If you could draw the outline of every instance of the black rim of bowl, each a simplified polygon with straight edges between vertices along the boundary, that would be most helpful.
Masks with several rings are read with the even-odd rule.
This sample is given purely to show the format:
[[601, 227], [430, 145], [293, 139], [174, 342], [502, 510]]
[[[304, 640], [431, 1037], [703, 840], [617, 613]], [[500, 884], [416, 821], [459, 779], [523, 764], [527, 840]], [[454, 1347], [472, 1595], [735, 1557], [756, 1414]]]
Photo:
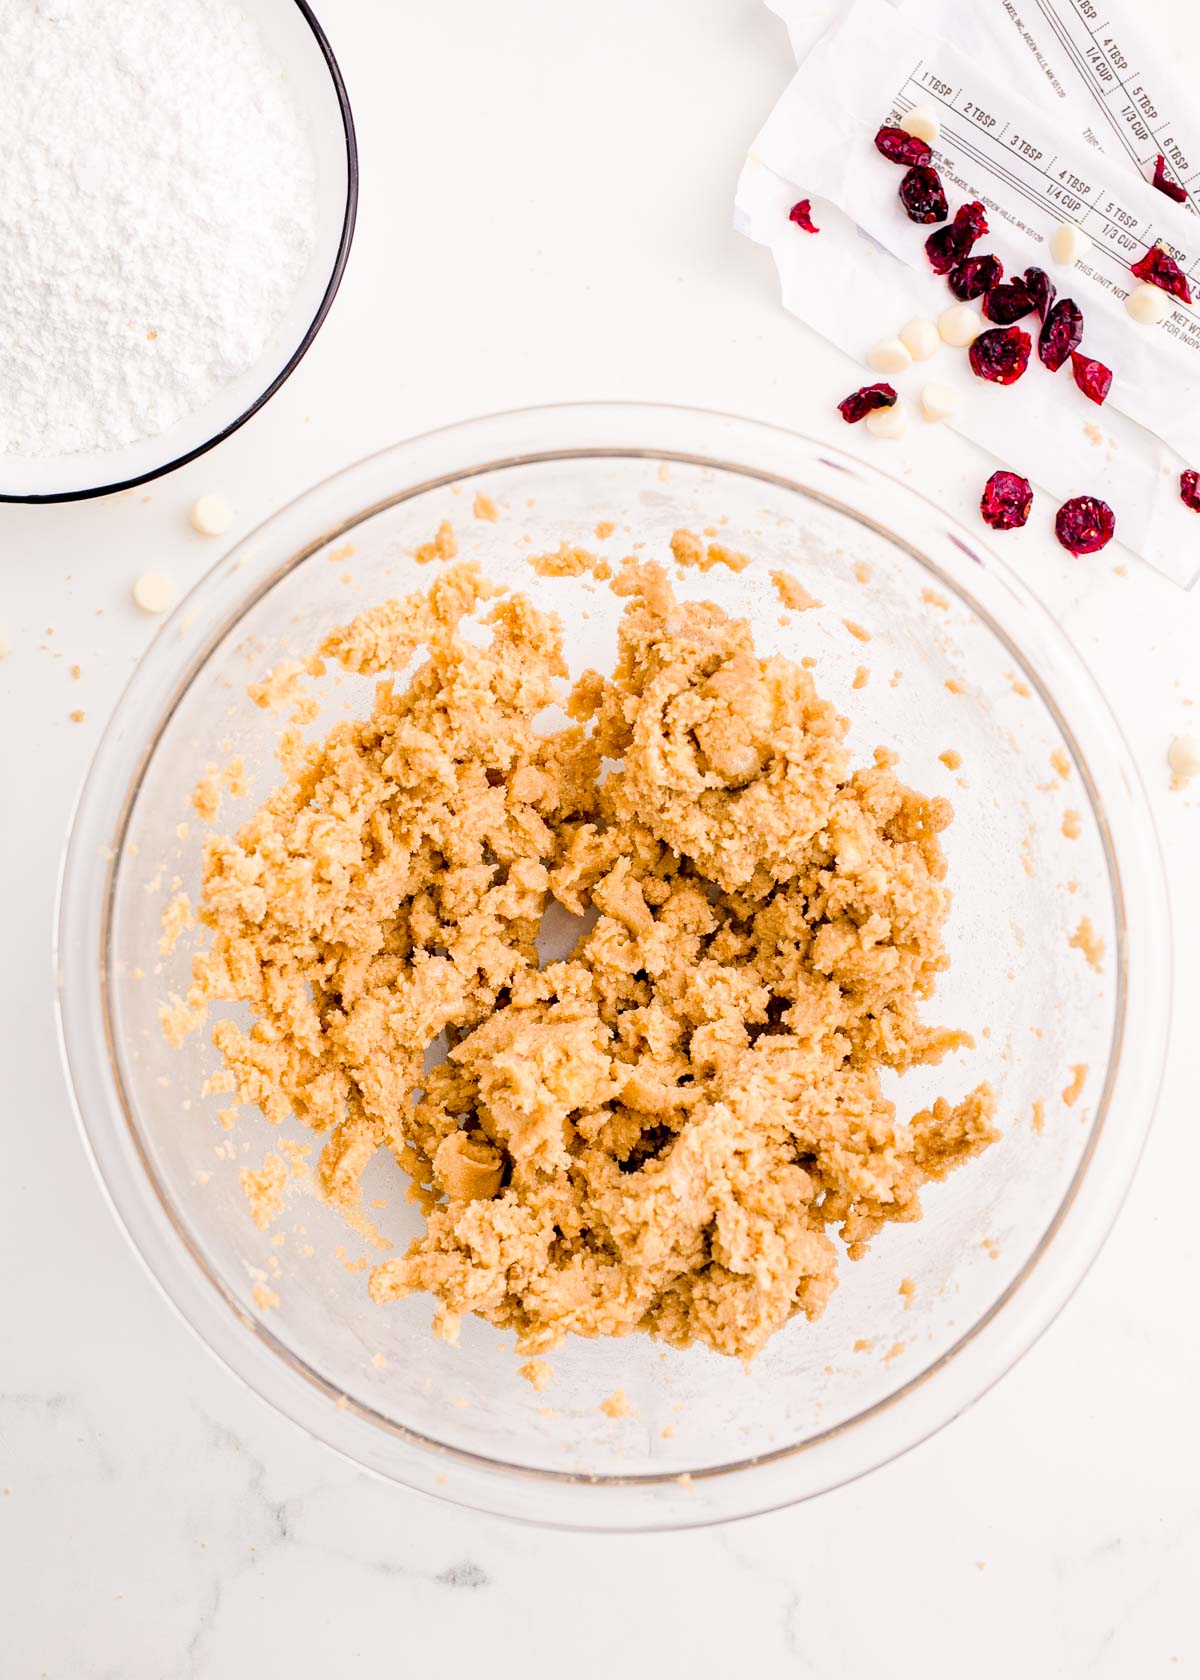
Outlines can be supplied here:
[[147, 472], [87, 488], [34, 494], [12, 494], [0, 490], [0, 504], [49, 504], [89, 500], [120, 492], [155, 480], [199, 458], [236, 432], [274, 396], [303, 360], [325, 321], [343, 278], [355, 230], [359, 189], [359, 167], [355, 128], [349, 98], [339, 64], [327, 38], [307, 0], [293, 0], [308, 25], [327, 66], [339, 106], [346, 148], [347, 170], [346, 202], [337, 254], [329, 280], [316, 313], [298, 345], [281, 370], [259, 396], [234, 419], [209, 439]]

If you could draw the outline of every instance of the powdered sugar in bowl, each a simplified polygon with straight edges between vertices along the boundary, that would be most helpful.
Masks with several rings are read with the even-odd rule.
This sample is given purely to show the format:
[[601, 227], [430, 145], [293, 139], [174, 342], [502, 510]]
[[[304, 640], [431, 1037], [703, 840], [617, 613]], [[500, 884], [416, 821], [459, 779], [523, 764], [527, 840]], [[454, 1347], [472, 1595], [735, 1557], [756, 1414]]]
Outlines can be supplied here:
[[315, 338], [338, 288], [352, 238], [357, 198], [357, 168], [352, 115], [336, 60], [305, 0], [115, 0], [97, 8], [78, 0], [0, 0], [10, 91], [0, 115], [0, 142], [8, 165], [0, 218], [0, 283], [5, 328], [0, 337], [0, 500], [54, 501], [102, 494], [156, 477], [213, 446], [247, 420], [289, 376]]

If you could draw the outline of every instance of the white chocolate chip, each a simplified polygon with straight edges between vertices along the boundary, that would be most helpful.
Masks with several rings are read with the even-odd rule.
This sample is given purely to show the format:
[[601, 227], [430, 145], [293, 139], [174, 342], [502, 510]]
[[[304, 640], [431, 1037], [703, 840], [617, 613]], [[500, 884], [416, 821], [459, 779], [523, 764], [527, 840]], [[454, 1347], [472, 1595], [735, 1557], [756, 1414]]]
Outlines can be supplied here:
[[166, 612], [175, 601], [175, 588], [171, 580], [162, 573], [149, 571], [139, 576], [132, 588], [133, 600], [139, 608], [149, 614], [160, 614]]
[[943, 342], [957, 348], [968, 348], [983, 330], [983, 322], [978, 312], [965, 303], [956, 303], [942, 313], [938, 321], [938, 330]]
[[901, 330], [899, 336], [900, 340], [908, 351], [913, 361], [924, 361], [933, 356], [940, 346], [940, 339], [936, 325], [926, 318], [917, 317], [910, 320]]
[[903, 406], [898, 401], [891, 406], [871, 411], [866, 418], [865, 424], [868, 431], [874, 436], [881, 439], [894, 440], [903, 436], [907, 429], [907, 418]]
[[1125, 306], [1128, 313], [1138, 324], [1153, 325], [1161, 323], [1172, 310], [1171, 298], [1162, 288], [1146, 283], [1140, 283], [1130, 293], [1126, 300]]
[[1088, 242], [1082, 231], [1074, 223], [1061, 223], [1050, 239], [1050, 255], [1055, 263], [1066, 266], [1073, 266], [1085, 253]]
[[189, 521], [194, 531], [205, 536], [218, 536], [225, 533], [231, 521], [231, 507], [224, 497], [217, 494], [206, 494], [197, 499], [190, 510]]
[[931, 146], [936, 144], [940, 134], [940, 121], [935, 108], [929, 105], [920, 105], [915, 107], [905, 116], [901, 118], [898, 126], [905, 132], [924, 141]]
[[936, 422], [942, 421], [956, 412], [959, 406], [960, 399], [958, 389], [944, 383], [932, 382], [923, 386], [920, 396], [922, 414], [927, 421]]
[[911, 365], [912, 357], [908, 349], [899, 337], [881, 340], [871, 349], [866, 358], [869, 365], [872, 369], [884, 374], [897, 374], [903, 372]]
[[1173, 739], [1168, 750], [1168, 764], [1175, 775], [1186, 779], [1200, 774], [1200, 742], [1194, 736], [1180, 735]]

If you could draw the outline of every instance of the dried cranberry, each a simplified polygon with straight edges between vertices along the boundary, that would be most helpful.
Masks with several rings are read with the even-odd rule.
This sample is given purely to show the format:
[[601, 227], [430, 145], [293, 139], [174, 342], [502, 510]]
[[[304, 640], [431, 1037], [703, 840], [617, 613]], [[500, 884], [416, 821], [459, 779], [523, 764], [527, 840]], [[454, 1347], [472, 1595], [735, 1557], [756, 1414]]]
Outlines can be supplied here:
[[926, 164], [910, 167], [900, 182], [899, 197], [910, 219], [918, 223], [929, 224], [944, 221], [948, 214], [948, 205], [944, 189], [937, 171]]
[[960, 261], [949, 273], [948, 284], [953, 295], [962, 301], [971, 301], [984, 295], [999, 283], [1003, 274], [1002, 264], [992, 254]]
[[946, 274], [962, 259], [953, 224], [946, 224], [933, 232], [925, 241], [925, 250], [934, 272], [940, 275]]
[[992, 382], [1008, 385], [1016, 381], [1025, 371], [1029, 361], [1032, 346], [1029, 334], [1016, 327], [990, 329], [975, 339], [969, 350], [970, 365], [977, 376]]
[[893, 163], [907, 167], [929, 164], [933, 153], [927, 142], [897, 127], [884, 126], [879, 129], [875, 137], [875, 146], [883, 156]]
[[1042, 322], [1046, 320], [1056, 296], [1056, 286], [1044, 270], [1036, 267], [1028, 267], [1024, 274], [1024, 282]]
[[1184, 470], [1180, 476], [1180, 493], [1181, 499], [1188, 508], [1200, 513], [1200, 473], [1194, 470]]
[[885, 381], [860, 388], [837, 405], [846, 423], [857, 423], [873, 410], [893, 406], [898, 398], [894, 388]]
[[1138, 279], [1158, 286], [1172, 295], [1189, 304], [1193, 301], [1189, 284], [1178, 264], [1161, 245], [1155, 245], [1136, 263], [1132, 265], [1131, 271]]
[[1033, 493], [1029, 481], [1013, 472], [1001, 470], [992, 474], [985, 486], [980, 505], [982, 517], [988, 525], [997, 530], [1007, 530], [1023, 527], [1027, 521], [1032, 507]]
[[983, 205], [977, 200], [959, 207], [950, 225], [939, 229], [926, 240], [925, 250], [935, 273], [944, 274], [968, 257], [975, 241], [989, 230]]
[[1052, 372], [1057, 372], [1082, 340], [1083, 332], [1083, 314], [1073, 300], [1064, 298], [1055, 303], [1043, 323], [1038, 342], [1038, 354], [1044, 365]]
[[1076, 555], [1096, 552], [1105, 547], [1115, 533], [1115, 517], [1107, 504], [1092, 496], [1080, 496], [1068, 500], [1058, 511], [1055, 523], [1056, 536], [1064, 548]]
[[789, 212], [789, 220], [807, 232], [815, 234], [821, 230], [812, 222], [811, 207], [811, 201], [806, 198], [795, 203]]
[[1073, 350], [1071, 356], [1073, 376], [1078, 387], [1090, 400], [1099, 405], [1104, 403], [1109, 393], [1113, 377], [1111, 370], [1101, 362]]
[[998, 325], [1010, 325], [1032, 312], [1035, 307], [1035, 301], [1021, 276], [1015, 276], [1008, 281], [991, 288], [985, 295], [982, 306], [984, 316]]
[[961, 256], [966, 257], [975, 242], [989, 231], [984, 205], [979, 201], [970, 201], [958, 208], [953, 219], [953, 227], [960, 242]]
[[1185, 203], [1188, 199], [1188, 191], [1181, 185], [1166, 175], [1166, 158], [1160, 153], [1156, 159], [1153, 181], [1154, 187], [1176, 202]]

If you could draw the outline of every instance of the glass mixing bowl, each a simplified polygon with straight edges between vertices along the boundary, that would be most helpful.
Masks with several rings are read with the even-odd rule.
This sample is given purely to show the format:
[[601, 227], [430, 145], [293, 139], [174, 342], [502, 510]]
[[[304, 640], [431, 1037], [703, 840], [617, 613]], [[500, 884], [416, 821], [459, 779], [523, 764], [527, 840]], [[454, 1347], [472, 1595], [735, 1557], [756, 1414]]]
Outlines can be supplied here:
[[[155, 1279], [208, 1346], [263, 1398], [349, 1458], [412, 1488], [512, 1517], [586, 1528], [682, 1527], [783, 1506], [849, 1480], [921, 1440], [977, 1398], [1036, 1339], [1079, 1282], [1117, 1212], [1146, 1136], [1163, 1061], [1169, 1002], [1169, 924], [1160, 856], [1138, 777], [1113, 719], [1067, 639], [987, 547], [910, 489], [822, 444], [740, 418], [661, 407], [596, 403], [493, 416], [411, 440], [340, 473], [277, 514], [230, 553], [178, 608], [138, 667], [99, 748], [74, 820], [61, 885], [56, 956], [61, 1038], [86, 1141], [119, 1217]], [[189, 940], [160, 955], [160, 911], [180, 883], [195, 901], [205, 832], [188, 799], [203, 768], [242, 753], [254, 782], [248, 799], [226, 803], [221, 820], [235, 825], [275, 781], [278, 721], [249, 702], [245, 685], [364, 606], [431, 580], [411, 555], [445, 518], [454, 522], [461, 553], [563, 615], [572, 668], [608, 663], [620, 601], [589, 580], [536, 577], [527, 557], [615, 522], [608, 551], [661, 553], [674, 528], [719, 526], [723, 541], [754, 556], [749, 570], [686, 574], [680, 592], [712, 597], [752, 619], [760, 650], [815, 657], [817, 685], [851, 718], [850, 745], [860, 762], [881, 743], [899, 752], [901, 775], [923, 790], [951, 795], [958, 814], [946, 837], [954, 904], [947, 935], [952, 962], [926, 1018], [975, 1032], [976, 1050], [892, 1080], [889, 1092], [908, 1116], [941, 1092], [957, 1099], [984, 1077], [996, 1087], [1003, 1141], [925, 1194], [923, 1223], [889, 1227], [860, 1262], [841, 1264], [841, 1285], [820, 1322], [793, 1321], [748, 1369], [703, 1350], [670, 1351], [644, 1337], [563, 1344], [545, 1394], [519, 1378], [512, 1336], [469, 1320], [456, 1347], [432, 1338], [428, 1297], [375, 1307], [360, 1263], [371, 1251], [337, 1213], [298, 1186], [270, 1233], [253, 1225], [237, 1176], [279, 1143], [280, 1131], [249, 1109], [227, 1135], [202, 1084], [217, 1062], [206, 1031], [172, 1051], [159, 1031], [158, 1004], [190, 976]], [[402, 1245], [418, 1226], [399, 1167], [378, 1158], [366, 1180], [384, 1234]], [[328, 676], [315, 732], [369, 701], [369, 684]], [[824, 606], [785, 613], [767, 574], [790, 571]], [[1086, 915], [1106, 948], [1099, 973], [1069, 941]], [[599, 1403], [620, 1387], [632, 1412], [612, 1420]], [[496, 523], [472, 516], [477, 493], [499, 505]], [[279, 1305], [255, 1304], [264, 1281]], [[313, 1141], [291, 1121], [283, 1136]]]

